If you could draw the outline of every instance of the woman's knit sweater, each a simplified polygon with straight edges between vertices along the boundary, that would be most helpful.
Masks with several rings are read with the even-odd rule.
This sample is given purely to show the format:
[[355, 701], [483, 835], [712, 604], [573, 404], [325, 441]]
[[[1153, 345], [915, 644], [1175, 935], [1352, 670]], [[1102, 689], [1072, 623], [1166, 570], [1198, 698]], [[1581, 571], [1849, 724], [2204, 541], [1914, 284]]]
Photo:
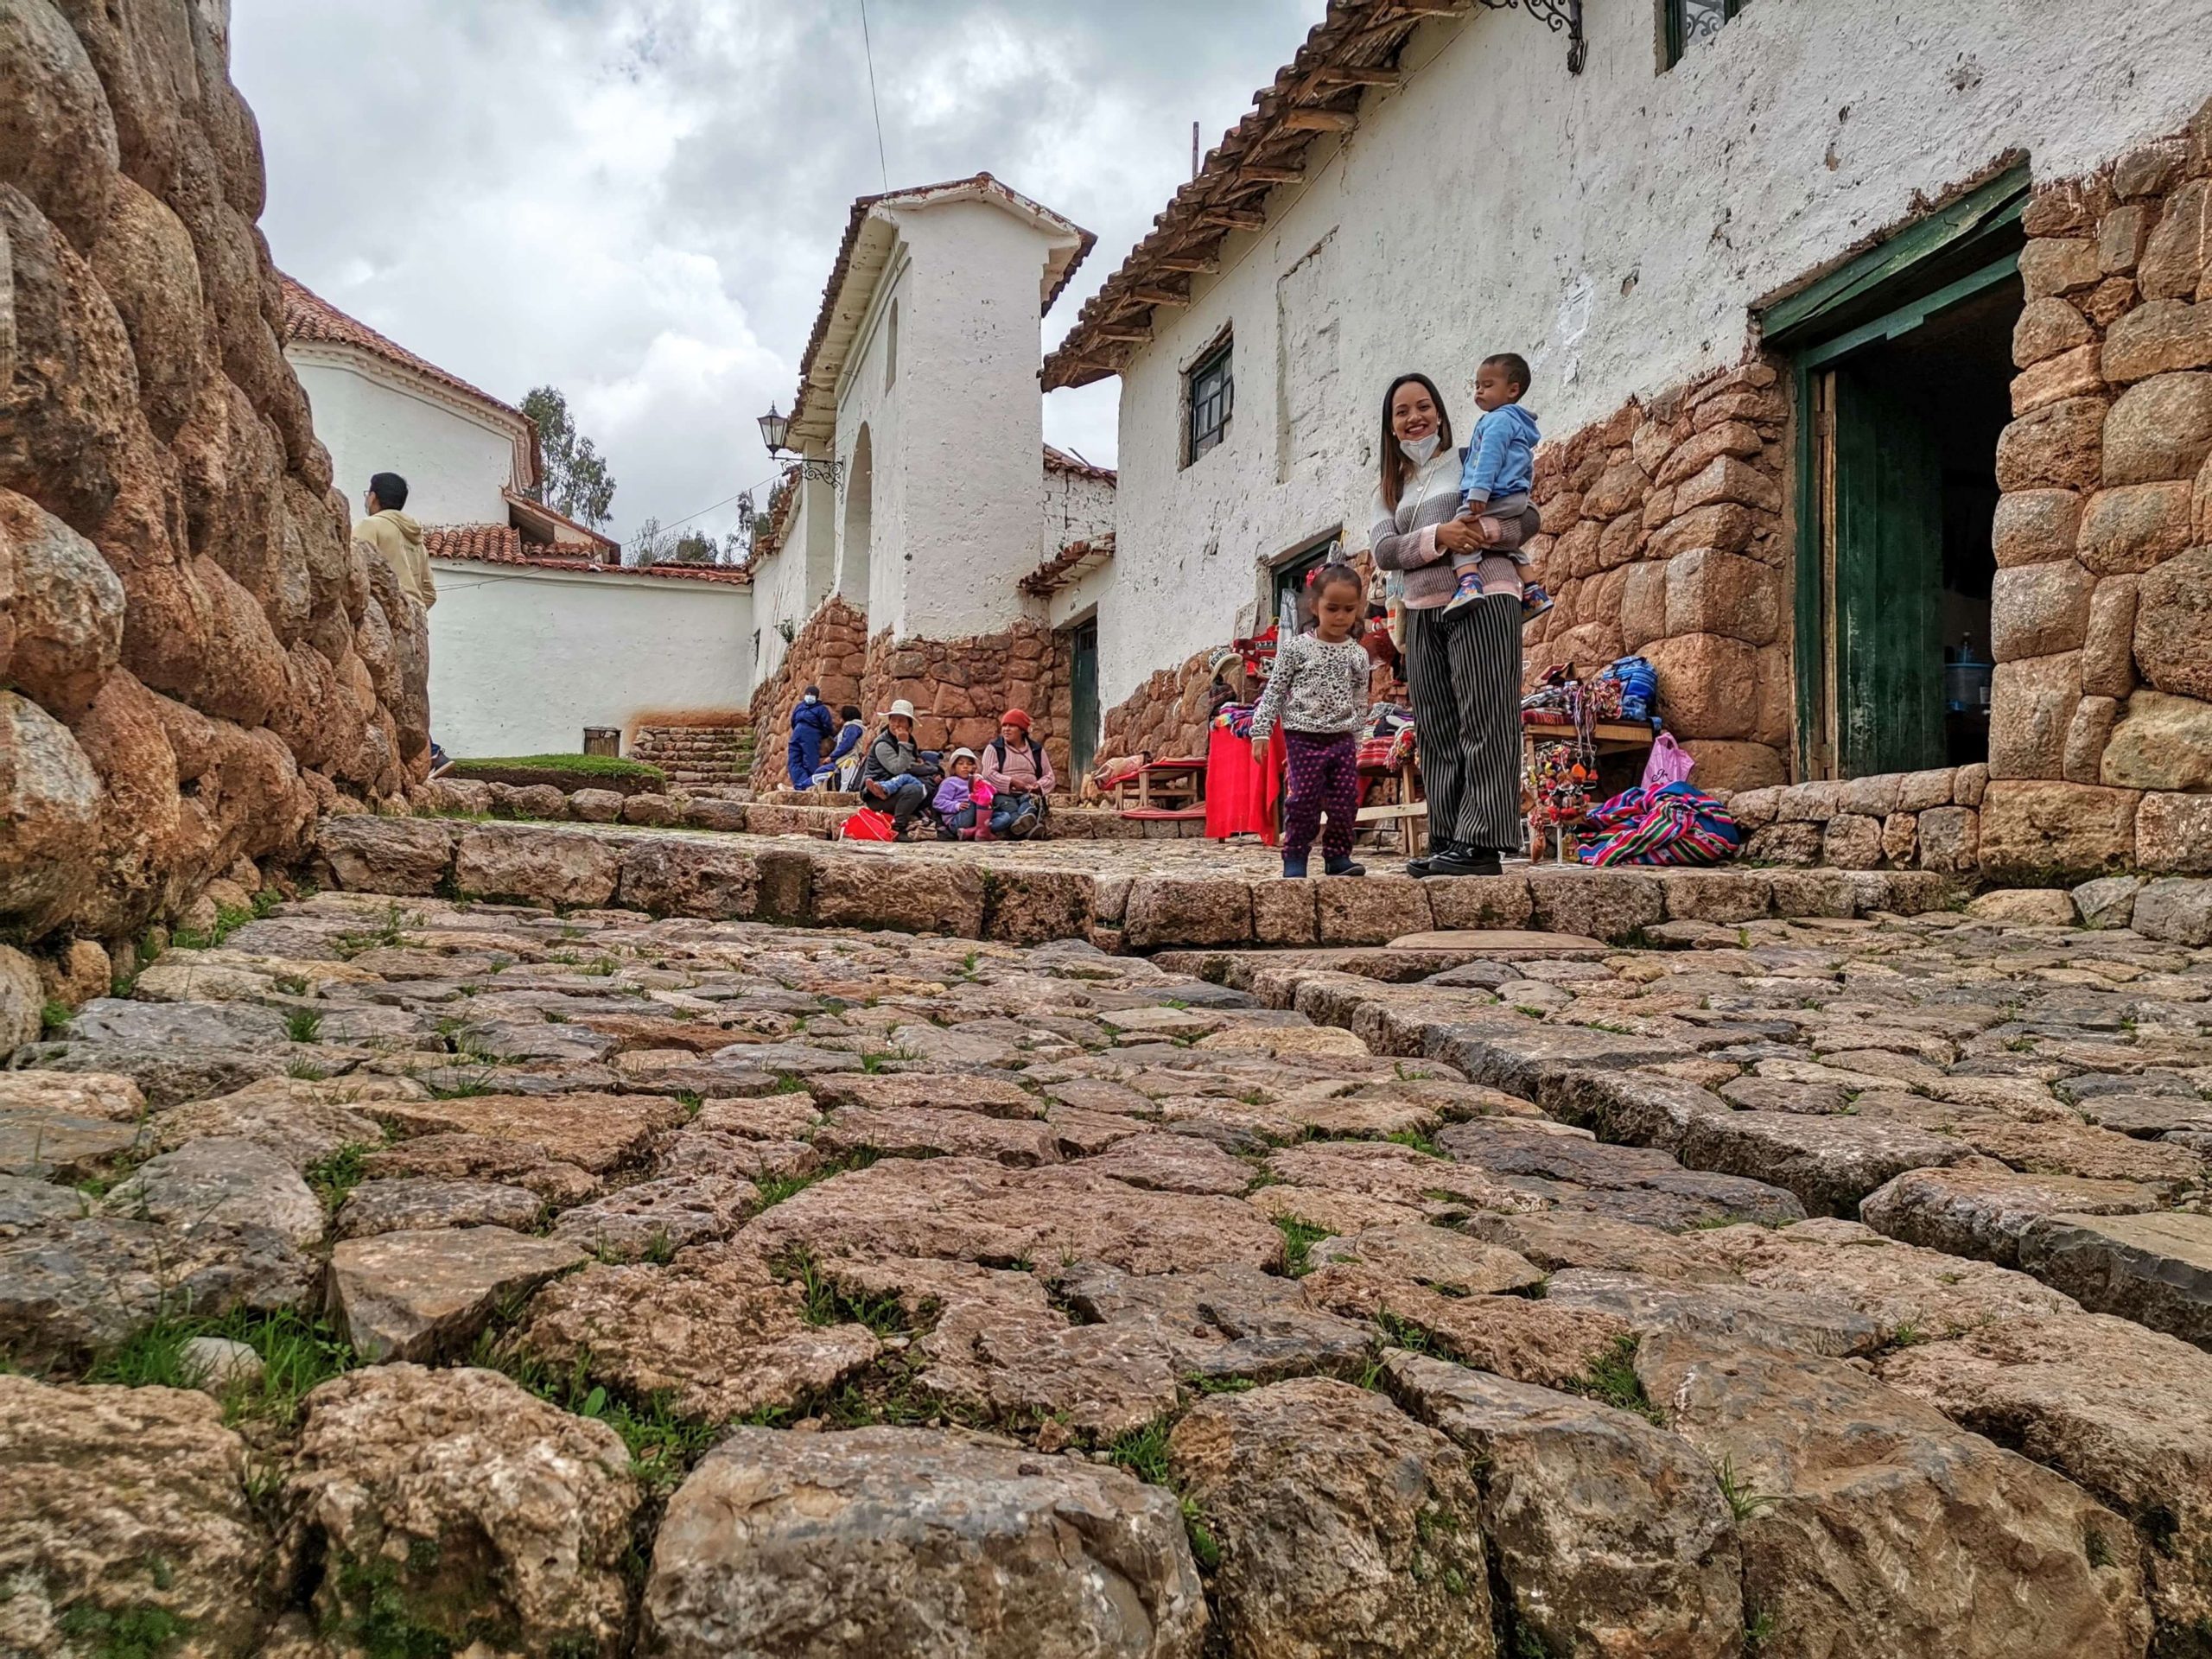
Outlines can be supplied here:
[[[1435, 531], [1459, 515], [1464, 451], [1443, 448], [1404, 482], [1395, 510], [1386, 505], [1379, 485], [1371, 496], [1370, 543], [1377, 568], [1404, 573], [1404, 603], [1413, 610], [1439, 607], [1452, 597], [1457, 584], [1448, 553], [1436, 544]], [[1517, 518], [1502, 520], [1503, 540], [1490, 549], [1482, 564], [1482, 576], [1487, 591], [1517, 595], [1521, 578], [1518, 568], [1507, 553], [1535, 532], [1538, 518], [1533, 506]]]

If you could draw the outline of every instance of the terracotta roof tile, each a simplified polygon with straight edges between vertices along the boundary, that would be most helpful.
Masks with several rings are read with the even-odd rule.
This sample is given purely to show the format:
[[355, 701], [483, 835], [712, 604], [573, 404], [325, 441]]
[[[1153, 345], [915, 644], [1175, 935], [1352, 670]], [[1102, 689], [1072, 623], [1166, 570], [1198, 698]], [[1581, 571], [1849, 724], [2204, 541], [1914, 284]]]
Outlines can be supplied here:
[[[509, 489], [502, 492], [512, 510], [569, 527], [588, 539], [590, 544], [606, 550], [610, 555], [619, 552], [619, 541], [590, 526], [558, 512], [549, 505]], [[575, 543], [580, 551], [583, 550], [583, 543]]]
[[[1046, 391], [1084, 385], [1120, 372], [1143, 340], [1105, 338], [1104, 330], [1135, 334], [1147, 331], [1153, 314], [1145, 293], [1163, 290], [1187, 296], [1192, 272], [1172, 270], [1163, 261], [1214, 258], [1230, 229], [1259, 227], [1269, 192], [1287, 181], [1272, 175], [1300, 169], [1308, 147], [1324, 125], [1347, 129], [1356, 118], [1364, 86], [1389, 70], [1408, 35], [1448, 4], [1464, 17], [1473, 0], [1331, 0], [1325, 14], [1272, 85], [1255, 92], [1254, 106], [1207, 156], [1198, 175], [1180, 187], [1124, 262], [1084, 307], [1061, 344], [1046, 359], [1042, 383]], [[1266, 177], [1247, 174], [1247, 168], [1268, 169]]]
[[752, 572], [742, 568], [664, 563], [645, 568], [599, 561], [587, 556], [590, 549], [574, 543], [574, 554], [564, 556], [556, 550], [564, 544], [526, 542], [512, 525], [466, 524], [428, 527], [424, 537], [425, 549], [432, 556], [609, 575], [751, 586]]
[[1071, 543], [1017, 582], [1020, 592], [1033, 596], [1046, 596], [1065, 586], [1092, 566], [1115, 556], [1116, 534], [1109, 532], [1098, 537]]
[[1046, 469], [1117, 485], [1117, 474], [1114, 469], [1099, 467], [1046, 442], [1043, 447], [1043, 460]]

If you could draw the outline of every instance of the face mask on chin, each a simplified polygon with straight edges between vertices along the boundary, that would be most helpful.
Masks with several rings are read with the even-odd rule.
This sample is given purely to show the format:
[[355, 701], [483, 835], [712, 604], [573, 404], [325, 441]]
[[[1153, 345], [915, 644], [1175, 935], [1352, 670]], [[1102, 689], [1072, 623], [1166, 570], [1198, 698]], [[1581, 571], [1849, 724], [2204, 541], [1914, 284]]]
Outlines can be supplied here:
[[1402, 453], [1417, 466], [1426, 465], [1436, 454], [1442, 440], [1440, 433], [1433, 432], [1418, 440], [1399, 440], [1399, 446]]

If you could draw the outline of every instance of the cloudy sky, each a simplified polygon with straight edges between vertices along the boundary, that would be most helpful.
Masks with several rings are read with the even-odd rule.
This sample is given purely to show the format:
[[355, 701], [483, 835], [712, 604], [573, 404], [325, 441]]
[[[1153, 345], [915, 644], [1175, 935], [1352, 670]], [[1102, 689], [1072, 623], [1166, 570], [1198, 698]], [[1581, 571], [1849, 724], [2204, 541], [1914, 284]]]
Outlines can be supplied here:
[[[649, 515], [721, 532], [734, 521], [724, 499], [772, 474], [753, 421], [773, 400], [788, 410], [798, 360], [852, 198], [883, 188], [857, 0], [232, 0], [232, 73], [261, 124], [270, 181], [264, 226], [278, 264], [337, 305], [448, 369], [512, 402], [535, 384], [556, 384], [614, 467], [618, 535]], [[1211, 147], [1320, 16], [1325, 0], [867, 0], [889, 180], [898, 187], [988, 171], [1098, 233], [1098, 246], [1044, 327], [1054, 341], [1188, 172], [1192, 122]], [[1047, 399], [1046, 436], [1104, 465], [1114, 460], [1116, 382]]]

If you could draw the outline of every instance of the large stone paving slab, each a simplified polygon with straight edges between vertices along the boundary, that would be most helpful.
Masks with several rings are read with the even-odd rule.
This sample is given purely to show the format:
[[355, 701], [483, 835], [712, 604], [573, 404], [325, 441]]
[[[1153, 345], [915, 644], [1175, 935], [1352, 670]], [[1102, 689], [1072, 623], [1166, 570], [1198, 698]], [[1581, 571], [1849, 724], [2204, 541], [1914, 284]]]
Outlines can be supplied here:
[[1738, 1346], [1703, 1335], [1678, 1332], [1644, 1338], [1635, 1364], [1646, 1390], [1673, 1426], [1745, 1495], [1765, 1499], [1738, 1522], [1745, 1614], [1811, 1651], [1842, 1656], [1939, 1652], [1987, 1659], [2141, 1653], [2151, 1630], [2139, 1548], [2126, 1521], [2063, 1478], [1957, 1426], [1929, 1406], [1835, 1359]]
[[2050, 1215], [2037, 1220], [2021, 1237], [2018, 1256], [2024, 1268], [2074, 1297], [2092, 1312], [2115, 1313], [2212, 1350], [2212, 1215], [2162, 1213], [2127, 1216]]
[[[156, 969], [143, 995], [87, 1006], [104, 1035], [27, 1046], [0, 1076], [0, 1115], [67, 1124], [92, 1150], [0, 1179], [0, 1356], [66, 1382], [162, 1353], [181, 1306], [270, 1351], [351, 1357], [356, 1412], [343, 1522], [274, 1569], [294, 1604], [230, 1646], [317, 1659], [315, 1616], [377, 1618], [376, 1586], [331, 1561], [365, 1548], [434, 1601], [475, 1571], [450, 1538], [481, 1523], [505, 1566], [474, 1600], [530, 1637], [436, 1627], [517, 1649], [607, 1649], [629, 1534], [672, 1609], [669, 1641], [723, 1643], [728, 1620], [790, 1608], [803, 1652], [828, 1608], [858, 1630], [923, 1568], [935, 1477], [901, 1464], [839, 1543], [806, 1528], [844, 1475], [806, 1460], [860, 1424], [906, 1424], [899, 1445], [985, 1446], [1013, 1465], [957, 1489], [1009, 1519], [962, 1534], [955, 1566], [1050, 1535], [1053, 1554], [1014, 1563], [1042, 1632], [963, 1600], [944, 1649], [1056, 1653], [1096, 1610], [1097, 1563], [1115, 1563], [1112, 1641], [1157, 1642], [1148, 1589], [1212, 1572], [1211, 1633], [1184, 1624], [1168, 1650], [1334, 1654], [1385, 1628], [1394, 1648], [1630, 1654], [1927, 1652], [2107, 1653], [2187, 1652], [2208, 1610], [2194, 1476], [2205, 1411], [2190, 1302], [2212, 1139], [2212, 955], [2165, 940], [1870, 906], [1913, 896], [1829, 872], [1519, 876], [1465, 883], [1281, 884], [1237, 861], [1116, 874], [1075, 849], [879, 852], [618, 830], [613, 880], [684, 915], [547, 906], [600, 870], [589, 856], [530, 870], [529, 825], [473, 854], [528, 904], [323, 892]], [[925, 864], [956, 897], [984, 869], [977, 930], [1083, 929], [1039, 945], [824, 925], [808, 911], [816, 858], [849, 860], [834, 902]], [[744, 1478], [784, 1493], [735, 1521], [721, 1478], [692, 1513], [725, 1541], [671, 1557], [658, 1507], [737, 1419], [761, 1424]], [[1390, 949], [1408, 925], [1642, 927], [1633, 944]], [[283, 1393], [231, 1395], [264, 1492], [301, 1476], [297, 1420]], [[1138, 1555], [1105, 1552], [1058, 1495], [1064, 1470], [1160, 1522]], [[463, 1378], [462, 1359], [506, 1368], [528, 1390], [391, 1389], [380, 1377]], [[1477, 1587], [1451, 1541], [1478, 1538], [1497, 1619], [1452, 1623]], [[1147, 960], [1131, 936], [1229, 933], [1243, 916], [1253, 936]], [[650, 1503], [594, 1484], [613, 1425]], [[1407, 1500], [1459, 1455], [1477, 1478], [1467, 1503]], [[733, 1560], [759, 1577], [735, 1614], [715, 1599]], [[464, 1472], [538, 1467], [545, 1479], [475, 1490]]]
[[1206, 1604], [1174, 1496], [1120, 1472], [944, 1431], [887, 1428], [800, 1435], [741, 1427], [708, 1456], [673, 1498], [658, 1532], [643, 1599], [648, 1641], [671, 1659], [704, 1659], [730, 1654], [964, 1651], [1065, 1659], [1109, 1654], [1133, 1659], [1199, 1659], [1207, 1624]]

